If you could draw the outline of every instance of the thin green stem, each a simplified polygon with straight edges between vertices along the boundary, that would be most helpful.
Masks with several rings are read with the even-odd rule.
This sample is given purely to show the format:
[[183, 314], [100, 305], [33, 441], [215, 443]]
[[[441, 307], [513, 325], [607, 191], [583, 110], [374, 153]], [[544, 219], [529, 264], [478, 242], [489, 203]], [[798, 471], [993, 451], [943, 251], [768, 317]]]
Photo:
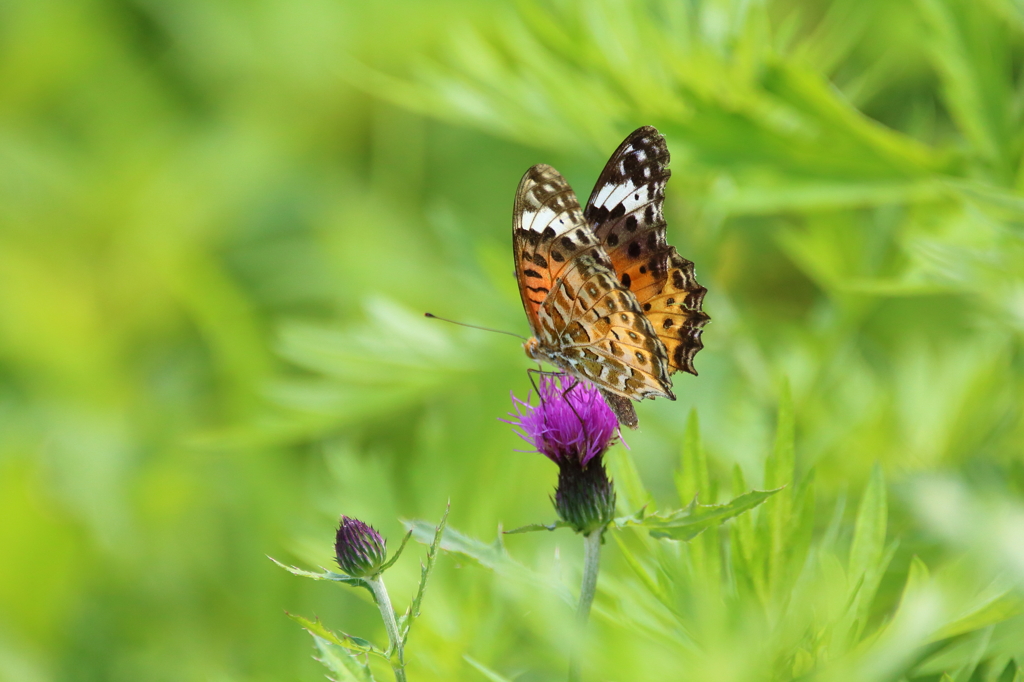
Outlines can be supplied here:
[[381, 575], [365, 579], [373, 592], [389, 637], [391, 656], [391, 663], [395, 676], [396, 682], [406, 682], [403, 645], [392, 605]]
[[[577, 616], [578, 631], [577, 640], [582, 640], [586, 627], [595, 595], [599, 568], [602, 537], [605, 529], [601, 528], [584, 537], [584, 567]], [[579, 644], [575, 644], [570, 659], [569, 682], [578, 682], [581, 678], [578, 650]]]

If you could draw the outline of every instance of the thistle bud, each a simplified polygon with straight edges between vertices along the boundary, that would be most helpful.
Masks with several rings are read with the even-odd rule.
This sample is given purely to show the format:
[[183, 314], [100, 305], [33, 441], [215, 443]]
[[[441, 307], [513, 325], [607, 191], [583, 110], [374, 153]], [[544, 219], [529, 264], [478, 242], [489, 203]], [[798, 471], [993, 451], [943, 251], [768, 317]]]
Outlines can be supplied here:
[[375, 575], [386, 561], [386, 542], [376, 530], [358, 519], [342, 516], [335, 543], [336, 561], [343, 572], [353, 577], [369, 577]]
[[587, 536], [593, 531], [606, 527], [613, 519], [615, 513], [616, 497], [613, 485], [600, 458], [596, 458], [583, 467], [571, 459], [560, 465], [558, 483], [553, 501], [558, 516], [577, 532]]

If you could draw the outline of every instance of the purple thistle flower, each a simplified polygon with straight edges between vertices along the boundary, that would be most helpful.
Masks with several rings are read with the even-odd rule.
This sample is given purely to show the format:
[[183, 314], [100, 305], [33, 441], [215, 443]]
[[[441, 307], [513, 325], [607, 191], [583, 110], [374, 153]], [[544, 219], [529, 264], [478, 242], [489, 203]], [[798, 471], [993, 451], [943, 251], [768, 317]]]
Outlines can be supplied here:
[[541, 376], [539, 388], [540, 404], [535, 407], [512, 395], [515, 412], [508, 415], [515, 421], [503, 420], [520, 428], [519, 436], [560, 466], [568, 460], [575, 460], [581, 467], [585, 467], [609, 447], [618, 433], [618, 420], [595, 385], [565, 375]]
[[386, 541], [375, 529], [359, 520], [342, 515], [335, 542], [336, 560], [342, 571], [353, 577], [368, 577], [377, 573], [386, 560]]
[[618, 419], [595, 385], [564, 375], [541, 377], [539, 388], [540, 402], [535, 406], [512, 396], [515, 413], [510, 413], [510, 420], [502, 420], [519, 428], [518, 435], [559, 466], [559, 481], [553, 501], [558, 515], [578, 532], [586, 535], [599, 528], [603, 528], [614, 518], [615, 500], [614, 489], [603, 464], [603, 454], [618, 436]]

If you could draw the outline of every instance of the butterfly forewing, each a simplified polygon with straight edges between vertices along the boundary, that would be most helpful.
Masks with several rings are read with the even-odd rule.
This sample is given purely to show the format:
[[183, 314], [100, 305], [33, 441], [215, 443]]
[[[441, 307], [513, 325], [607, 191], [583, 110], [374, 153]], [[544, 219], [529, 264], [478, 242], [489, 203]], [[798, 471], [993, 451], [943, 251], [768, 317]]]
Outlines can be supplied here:
[[589, 225], [570, 186], [552, 167], [538, 164], [525, 173], [517, 191], [513, 221], [513, 242], [520, 293], [533, 331], [544, 359], [613, 393], [635, 399], [659, 395], [671, 396], [666, 351], [634, 295], [620, 283], [609, 259]]
[[[542, 329], [539, 317], [540, 309], [550, 292], [554, 279], [564, 267], [566, 259], [561, 250], [553, 247], [554, 241], [575, 226], [586, 227], [575, 194], [561, 176], [552, 167], [541, 164], [533, 167], [524, 175], [517, 190], [513, 214], [513, 248], [516, 261], [516, 274], [524, 307], [534, 334], [540, 334]], [[555, 333], [553, 327], [546, 332]]]
[[654, 127], [646, 126], [638, 129], [626, 138], [608, 161], [591, 194], [584, 215], [606, 251], [621, 285], [633, 293], [667, 352], [670, 371], [682, 370], [694, 374], [693, 357], [702, 347], [701, 330], [709, 318], [700, 308], [706, 289], [696, 282], [692, 262], [681, 257], [666, 241], [666, 224], [663, 213], [665, 187], [669, 177], [669, 153], [663, 136]]

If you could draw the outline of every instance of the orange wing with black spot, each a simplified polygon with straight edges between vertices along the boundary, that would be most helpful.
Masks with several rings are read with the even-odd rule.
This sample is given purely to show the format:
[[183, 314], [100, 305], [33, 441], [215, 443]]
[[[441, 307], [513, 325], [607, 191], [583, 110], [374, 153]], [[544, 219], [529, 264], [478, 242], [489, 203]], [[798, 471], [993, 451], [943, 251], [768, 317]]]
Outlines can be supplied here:
[[538, 164], [525, 173], [517, 191], [513, 217], [513, 248], [521, 297], [535, 338], [528, 343], [528, 349], [536, 348], [535, 358], [544, 360], [577, 377], [590, 381], [611, 395], [635, 399], [672, 395], [666, 351], [633, 293], [621, 284], [606, 253], [585, 218], [573, 190], [555, 168]]
[[669, 154], [664, 137], [652, 126], [644, 126], [630, 134], [610, 158], [596, 184], [585, 209], [584, 216], [605, 249], [620, 284], [632, 292], [666, 350], [670, 373], [680, 370], [697, 375], [692, 359], [703, 346], [701, 339], [702, 327], [711, 319], [701, 310], [706, 289], [696, 281], [693, 263], [679, 255], [666, 241], [666, 225], [663, 210], [666, 183], [670, 177]]

